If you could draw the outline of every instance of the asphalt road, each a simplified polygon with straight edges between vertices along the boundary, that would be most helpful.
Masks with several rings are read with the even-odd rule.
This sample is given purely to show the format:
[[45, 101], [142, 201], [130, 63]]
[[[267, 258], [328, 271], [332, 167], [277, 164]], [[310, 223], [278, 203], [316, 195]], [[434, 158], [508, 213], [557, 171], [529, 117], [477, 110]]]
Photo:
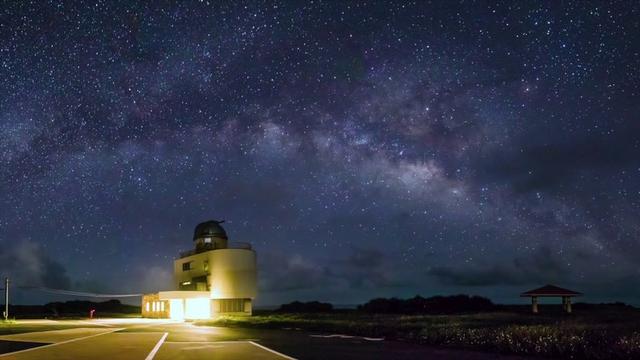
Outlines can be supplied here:
[[[399, 342], [339, 335], [310, 333], [292, 330], [265, 330], [210, 327], [201, 327], [187, 323], [142, 319], [101, 319], [89, 321], [52, 321], [48, 320], [19, 322], [9, 335], [0, 335], [0, 360], [56, 359], [87, 359], [96, 360], [135, 359], [156, 360], [175, 359], [223, 359], [227, 360], [242, 359], [389, 359], [507, 359], [514, 360], [523, 358], [478, 352], [430, 347]], [[0, 328], [1, 331], [7, 332], [7, 328]]]

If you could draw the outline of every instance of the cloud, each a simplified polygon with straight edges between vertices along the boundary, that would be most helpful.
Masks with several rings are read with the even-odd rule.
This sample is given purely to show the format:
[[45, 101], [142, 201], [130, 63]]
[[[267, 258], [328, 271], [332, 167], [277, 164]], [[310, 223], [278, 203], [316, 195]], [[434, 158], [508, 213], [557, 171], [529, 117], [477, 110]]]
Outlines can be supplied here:
[[398, 266], [394, 266], [389, 257], [382, 251], [375, 248], [353, 247], [345, 259], [336, 261], [336, 275], [348, 282], [349, 288], [356, 289], [361, 289], [365, 288], [374, 289], [400, 287], [410, 285], [407, 277], [402, 275], [402, 267]]
[[260, 268], [266, 272], [260, 274], [263, 290], [270, 292], [283, 292], [313, 289], [331, 288], [332, 290], [341, 289], [345, 291], [368, 288], [373, 289], [407, 286], [406, 277], [401, 276], [399, 268], [392, 265], [382, 251], [372, 248], [354, 248], [349, 249], [345, 257], [325, 261], [323, 265], [309, 258], [298, 254], [290, 255], [283, 255], [271, 253], [261, 256]]
[[[571, 178], [578, 177], [586, 171], [601, 171], [624, 167], [630, 164], [638, 164], [637, 149], [637, 140], [635, 136], [640, 130], [637, 124], [623, 126], [609, 136], [590, 136], [577, 139], [565, 139], [551, 144], [547, 138], [543, 144], [537, 144], [526, 141], [519, 152], [500, 152], [487, 157], [484, 162], [484, 172], [486, 179], [498, 179], [507, 180], [517, 192], [525, 193], [531, 191], [553, 189], [560, 186]], [[597, 187], [602, 183], [596, 182]]]
[[265, 273], [260, 273], [261, 287], [264, 291], [271, 292], [281, 292], [308, 289], [334, 285], [331, 272], [328, 267], [317, 264], [310, 259], [298, 254], [289, 255], [285, 255], [273, 253], [266, 253], [260, 255], [260, 268], [265, 269]]
[[[142, 278], [141, 284], [142, 284], [138, 291], [147, 292], [170, 290], [174, 288], [173, 272], [170, 266], [152, 266], [150, 267], [140, 267], [138, 270], [138, 276]], [[132, 288], [136, 289], [135, 284]]]
[[61, 289], [68, 289], [71, 283], [66, 270], [62, 265], [48, 256], [43, 248], [37, 243], [26, 240], [18, 243], [14, 247], [7, 244], [0, 244], [0, 272], [10, 277], [16, 286], [42, 286]]
[[353, 249], [348, 257], [346, 261], [349, 266], [357, 268], [363, 268], [365, 269], [376, 268], [382, 265], [383, 263], [384, 254], [380, 250], [376, 249]]
[[443, 284], [459, 286], [483, 286], [506, 285], [522, 285], [536, 283], [544, 284], [549, 283], [560, 283], [567, 280], [570, 276], [569, 268], [562, 261], [549, 247], [541, 246], [530, 256], [521, 256], [505, 262], [484, 267], [466, 267], [434, 266], [427, 273]]

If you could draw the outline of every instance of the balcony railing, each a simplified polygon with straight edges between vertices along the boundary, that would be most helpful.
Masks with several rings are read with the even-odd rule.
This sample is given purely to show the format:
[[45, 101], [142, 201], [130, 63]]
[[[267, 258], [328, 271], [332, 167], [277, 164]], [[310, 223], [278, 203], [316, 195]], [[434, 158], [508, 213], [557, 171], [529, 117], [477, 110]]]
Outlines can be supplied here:
[[187, 257], [195, 254], [204, 252], [212, 250], [231, 249], [238, 249], [251, 250], [252, 248], [251, 244], [247, 242], [230, 242], [226, 248], [217, 248], [212, 245], [214, 244], [208, 244], [198, 249], [194, 249], [185, 251], [179, 253], [179, 258]]

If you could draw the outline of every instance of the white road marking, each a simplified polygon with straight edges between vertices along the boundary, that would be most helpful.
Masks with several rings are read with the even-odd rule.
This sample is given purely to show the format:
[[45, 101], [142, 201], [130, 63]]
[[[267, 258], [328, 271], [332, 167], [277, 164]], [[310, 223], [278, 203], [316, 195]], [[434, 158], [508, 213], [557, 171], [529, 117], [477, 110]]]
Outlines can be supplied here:
[[[250, 340], [233, 340], [229, 341], [167, 341], [164, 343], [171, 344], [185, 344], [202, 345], [206, 346], [190, 347], [186, 347], [182, 349], [186, 350], [190, 350], [208, 348], [218, 348], [221, 346], [215, 346], [218, 345], [230, 344], [243, 343], [249, 343], [262, 349], [277, 355], [286, 359], [293, 360], [297, 360], [297, 359], [271, 349]], [[150, 360], [149, 358], [145, 360]]]
[[212, 349], [217, 349], [224, 348], [224, 344], [217, 345], [213, 344], [206, 344], [208, 345], [193, 346], [183, 347], [179, 350], [189, 351], [193, 350]]
[[231, 340], [229, 341], [165, 341], [166, 344], [226, 344], [241, 343], [245, 343], [250, 341], [242, 340]]
[[26, 349], [8, 353], [0, 354], [0, 358], [3, 357], [20, 353], [51, 347], [60, 345], [77, 341], [95, 337], [115, 332], [125, 328], [117, 328], [102, 333], [90, 335], [88, 336], [77, 338], [72, 339], [56, 343], [48, 344], [49, 345], [38, 346]]
[[277, 355], [282, 357], [286, 359], [293, 360], [297, 360], [297, 359], [281, 353], [269, 348], [259, 344], [253, 341], [248, 341], [249, 343]]
[[145, 359], [146, 360], [152, 360], [155, 356], [158, 351], [168, 335], [168, 332], [165, 332], [164, 334], [151, 351]]
[[308, 336], [311, 336], [309, 337], [326, 338], [335, 338], [350, 339], [355, 338], [355, 336], [349, 335], [336, 334], [326, 335], [317, 335], [313, 334]]
[[113, 326], [105, 323], [101, 323], [94, 321], [77, 321], [80, 323], [86, 324], [94, 326], [108, 327], [112, 327]]
[[385, 338], [380, 338], [364, 337], [348, 335], [337, 334], [325, 335], [317, 335], [313, 334], [308, 336], [311, 336], [309, 337], [324, 338], [331, 338], [352, 339], [361, 339], [369, 341], [383, 341], [384, 339]]

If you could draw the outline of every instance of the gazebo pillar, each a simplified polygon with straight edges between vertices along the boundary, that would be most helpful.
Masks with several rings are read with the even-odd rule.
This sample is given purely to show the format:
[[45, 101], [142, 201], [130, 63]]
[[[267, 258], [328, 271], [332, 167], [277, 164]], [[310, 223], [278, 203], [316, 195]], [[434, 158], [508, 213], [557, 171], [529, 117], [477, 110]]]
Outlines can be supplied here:
[[519, 297], [531, 297], [532, 306], [532, 310], [533, 314], [538, 313], [538, 297], [553, 297], [558, 298], [559, 296], [562, 300], [562, 308], [564, 312], [568, 313], [572, 313], [572, 308], [571, 299], [576, 296], [582, 296], [583, 294], [578, 292], [566, 289], [560, 288], [556, 286], [552, 285], [547, 285], [542, 287], [521, 293]]

